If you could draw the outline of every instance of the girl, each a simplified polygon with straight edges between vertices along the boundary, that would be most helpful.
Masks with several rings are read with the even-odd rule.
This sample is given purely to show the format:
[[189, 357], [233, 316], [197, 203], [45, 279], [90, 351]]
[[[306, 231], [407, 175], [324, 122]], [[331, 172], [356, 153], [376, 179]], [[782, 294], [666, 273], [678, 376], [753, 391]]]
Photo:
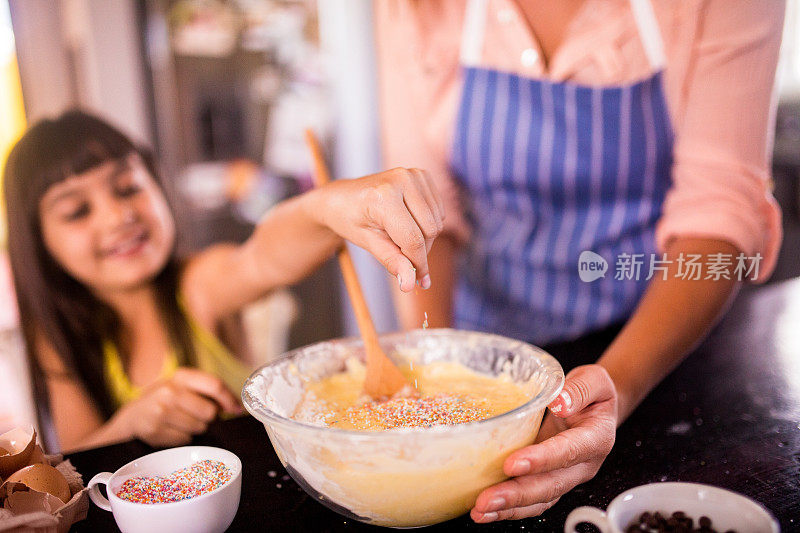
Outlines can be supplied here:
[[267, 215], [244, 245], [219, 244], [182, 263], [175, 257], [175, 224], [149, 154], [107, 123], [77, 110], [34, 125], [11, 150], [5, 171], [10, 254], [21, 319], [31, 363], [42, 428], [54, 425], [61, 448], [91, 447], [136, 437], [154, 446], [179, 445], [202, 431], [219, 412], [241, 413], [236, 397], [248, 372], [213, 335], [221, 320], [275, 288], [294, 283], [315, 269], [347, 239], [373, 253], [398, 280], [401, 290], [430, 286], [426, 254], [442, 225], [443, 209], [433, 185], [422, 171], [395, 169], [354, 180], [338, 181], [280, 204]]

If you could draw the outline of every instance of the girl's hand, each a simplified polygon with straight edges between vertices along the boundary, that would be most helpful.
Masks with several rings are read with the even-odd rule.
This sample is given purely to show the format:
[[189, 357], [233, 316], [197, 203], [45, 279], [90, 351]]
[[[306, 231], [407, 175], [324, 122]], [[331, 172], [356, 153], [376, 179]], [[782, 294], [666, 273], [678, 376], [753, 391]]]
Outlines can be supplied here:
[[235, 398], [216, 376], [200, 370], [180, 367], [170, 379], [153, 385], [145, 390], [139, 398], [122, 407], [115, 416], [119, 422], [127, 427], [131, 437], [137, 437], [151, 446], [162, 447], [181, 445], [188, 443], [193, 435], [205, 432], [209, 423], [214, 420], [220, 410], [231, 413], [240, 413], [241, 409]]
[[536, 443], [512, 453], [504, 462], [504, 471], [511, 479], [488, 488], [480, 494], [470, 514], [474, 521], [483, 523], [506, 519], [519, 519], [538, 515], [555, 504], [561, 496], [576, 486], [594, 477], [614, 443], [617, 423], [617, 398], [615, 386], [605, 369], [597, 365], [586, 365], [575, 369], [567, 375], [563, 391], [549, 406], [552, 416], [546, 416]]
[[432, 181], [423, 170], [398, 168], [357, 179], [337, 180], [313, 192], [309, 206], [310, 216], [342, 237], [367, 250], [375, 256], [391, 274], [397, 277], [401, 290], [407, 292], [413, 290], [416, 281], [425, 290], [431, 285], [427, 260], [427, 254], [434, 240], [442, 230], [444, 215], [443, 203]]

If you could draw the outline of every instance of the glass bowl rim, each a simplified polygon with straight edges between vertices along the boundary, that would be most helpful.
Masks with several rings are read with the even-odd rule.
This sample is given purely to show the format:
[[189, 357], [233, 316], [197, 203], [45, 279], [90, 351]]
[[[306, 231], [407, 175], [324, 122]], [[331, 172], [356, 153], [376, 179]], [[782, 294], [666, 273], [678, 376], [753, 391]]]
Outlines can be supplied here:
[[291, 419], [276, 413], [248, 392], [248, 387], [265, 368], [276, 366], [293, 357], [297, 354], [314, 346], [330, 343], [339, 344], [350, 344], [356, 347], [364, 345], [360, 337], [342, 337], [313, 343], [287, 351], [276, 359], [259, 367], [251, 373], [243, 386], [241, 394], [243, 405], [251, 415], [261, 422], [271, 426], [275, 425], [308, 432], [344, 436], [356, 439], [371, 440], [387, 438], [401, 438], [405, 436], [450, 436], [469, 432], [510, 419], [520, 418], [532, 411], [545, 408], [554, 400], [563, 388], [565, 377], [563, 369], [558, 361], [549, 353], [537, 346], [512, 338], [485, 332], [444, 328], [426, 328], [378, 335], [381, 341], [404, 337], [410, 334], [424, 332], [428, 335], [475, 335], [489, 339], [498, 339], [515, 343], [535, 353], [540, 359], [542, 366], [553, 372], [548, 377], [544, 387], [526, 402], [509, 411], [486, 419], [460, 424], [419, 427], [394, 428], [380, 431], [363, 431], [322, 426]]

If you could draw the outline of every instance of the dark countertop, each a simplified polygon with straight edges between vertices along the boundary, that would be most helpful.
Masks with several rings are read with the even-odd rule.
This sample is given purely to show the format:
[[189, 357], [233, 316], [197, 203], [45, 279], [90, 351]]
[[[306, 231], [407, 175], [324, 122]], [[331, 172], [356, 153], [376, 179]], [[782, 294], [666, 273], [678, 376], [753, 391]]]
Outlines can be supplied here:
[[[558, 504], [538, 518], [484, 525], [473, 524], [466, 516], [424, 530], [433, 532], [491, 531], [562, 531], [566, 515], [575, 507], [586, 505], [605, 507], [618, 493], [638, 485], [660, 481], [687, 481], [711, 484], [737, 491], [762, 503], [777, 517], [784, 532], [800, 531], [800, 278], [767, 286], [751, 287], [741, 293], [729, 313], [704, 343], [665, 380], [618, 430], [616, 445], [596, 477], [562, 497]], [[252, 418], [246, 417], [215, 423], [206, 434], [196, 438], [192, 444], [218, 446], [235, 452], [243, 462], [242, 501], [230, 531], [301, 531], [324, 532], [381, 530], [346, 519], [314, 501], [287, 475], [274, 452], [262, 425]], [[86, 482], [99, 471], [112, 471], [153, 449], [139, 442], [130, 442], [68, 455]], [[87, 519], [72, 526], [75, 532], [116, 531], [112, 515], [92, 505]]]

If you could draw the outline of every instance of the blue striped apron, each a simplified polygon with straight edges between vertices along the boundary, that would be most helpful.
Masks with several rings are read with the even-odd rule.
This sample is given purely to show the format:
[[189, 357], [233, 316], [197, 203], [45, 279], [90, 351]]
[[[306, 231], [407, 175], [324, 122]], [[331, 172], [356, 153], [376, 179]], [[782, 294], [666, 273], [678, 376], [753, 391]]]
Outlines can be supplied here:
[[[615, 265], [620, 254], [655, 254], [654, 231], [671, 178], [672, 136], [662, 84], [663, 47], [649, 0], [631, 0], [643, 46], [657, 74], [640, 82], [614, 87], [595, 87], [528, 78], [478, 66], [482, 41], [481, 10], [486, 11], [485, 0], [470, 0], [462, 46], [463, 90], [457, 119], [451, 164], [454, 175], [467, 194], [466, 212], [474, 232], [462, 258], [454, 305], [454, 321], [457, 328], [494, 332], [541, 345], [572, 339], [627, 319], [647, 286], [645, 266], [639, 279], [615, 280]], [[583, 250], [595, 251], [609, 263], [605, 276], [590, 282], [580, 281], [578, 259]]]

